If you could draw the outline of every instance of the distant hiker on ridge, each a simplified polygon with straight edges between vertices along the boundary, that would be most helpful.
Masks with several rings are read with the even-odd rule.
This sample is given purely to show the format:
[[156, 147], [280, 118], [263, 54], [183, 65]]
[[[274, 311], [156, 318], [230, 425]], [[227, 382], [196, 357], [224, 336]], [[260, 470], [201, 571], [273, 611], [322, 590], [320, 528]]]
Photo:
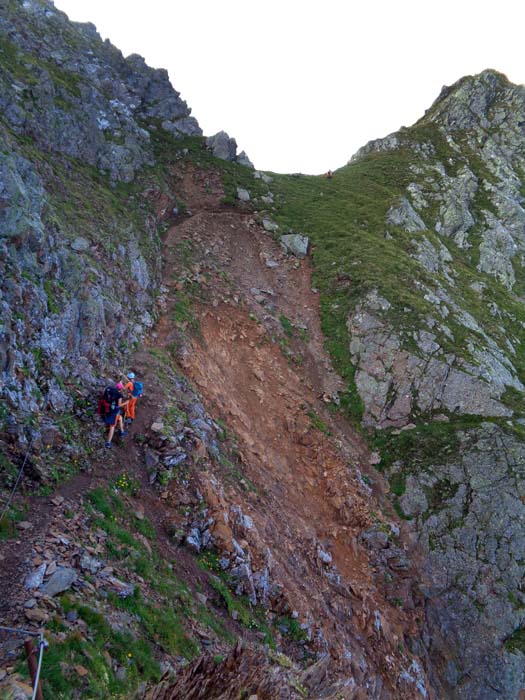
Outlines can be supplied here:
[[124, 400], [122, 392], [124, 388], [123, 383], [119, 382], [113, 387], [107, 387], [99, 401], [99, 412], [105, 423], [109, 428], [107, 439], [105, 443], [106, 448], [112, 448], [112, 440], [116, 426], [119, 424], [120, 428], [120, 433], [122, 436], [126, 435], [123, 422], [122, 414], [122, 410], [128, 402]]
[[125, 387], [127, 393], [128, 399], [125, 410], [126, 422], [127, 424], [131, 424], [134, 420], [137, 401], [143, 394], [143, 383], [135, 379], [135, 374], [131, 372], [127, 375], [128, 381]]

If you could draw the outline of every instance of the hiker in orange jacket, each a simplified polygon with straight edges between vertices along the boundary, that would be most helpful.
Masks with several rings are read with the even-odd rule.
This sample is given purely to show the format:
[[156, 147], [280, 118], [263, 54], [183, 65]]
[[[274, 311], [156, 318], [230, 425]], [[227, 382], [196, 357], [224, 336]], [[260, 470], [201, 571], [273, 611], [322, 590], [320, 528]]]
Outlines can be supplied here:
[[142, 388], [142, 384], [140, 382], [136, 382], [136, 376], [132, 371], [127, 375], [128, 381], [125, 387], [128, 397], [128, 402], [126, 405], [126, 409], [125, 416], [127, 424], [131, 424], [135, 418], [136, 403], [142, 394], [141, 392]]

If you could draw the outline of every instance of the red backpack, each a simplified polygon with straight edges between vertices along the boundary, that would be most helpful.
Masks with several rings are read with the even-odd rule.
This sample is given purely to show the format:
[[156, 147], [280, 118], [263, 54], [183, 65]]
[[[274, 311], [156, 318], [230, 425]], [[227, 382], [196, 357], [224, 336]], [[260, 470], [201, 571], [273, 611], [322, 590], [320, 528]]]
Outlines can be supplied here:
[[100, 396], [98, 401], [97, 412], [101, 419], [105, 419], [110, 414], [117, 410], [118, 406], [119, 393], [117, 389], [113, 387], [107, 387]]

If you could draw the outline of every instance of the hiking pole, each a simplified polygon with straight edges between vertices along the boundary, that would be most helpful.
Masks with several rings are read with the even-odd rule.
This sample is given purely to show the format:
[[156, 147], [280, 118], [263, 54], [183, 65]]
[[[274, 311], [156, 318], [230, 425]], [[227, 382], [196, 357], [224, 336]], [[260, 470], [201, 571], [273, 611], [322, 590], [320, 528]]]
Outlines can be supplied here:
[[28, 666], [33, 688], [33, 700], [43, 700], [42, 687], [39, 677], [44, 643], [42, 637], [39, 642], [40, 653], [38, 665], [35, 656], [35, 648], [32, 639], [26, 639], [24, 643], [25, 652], [26, 652]]

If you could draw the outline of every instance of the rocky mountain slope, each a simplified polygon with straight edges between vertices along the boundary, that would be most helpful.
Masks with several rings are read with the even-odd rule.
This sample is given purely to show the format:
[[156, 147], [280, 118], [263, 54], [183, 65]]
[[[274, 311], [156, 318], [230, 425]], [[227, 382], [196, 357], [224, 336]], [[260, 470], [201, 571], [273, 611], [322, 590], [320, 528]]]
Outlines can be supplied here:
[[[259, 174], [224, 132], [206, 140], [164, 71], [150, 69], [139, 56], [125, 58], [89, 25], [73, 24], [47, 0], [7, 0], [0, 12], [0, 199], [0, 474], [6, 500], [21, 465], [25, 469], [21, 488], [0, 527], [0, 615], [5, 625], [43, 627], [50, 645], [43, 667], [45, 697], [251, 698], [520, 698], [525, 695], [522, 528], [525, 513], [524, 304], [525, 91], [492, 70], [463, 79], [443, 92], [418, 124], [365, 146], [331, 178]], [[93, 412], [99, 389], [131, 368], [145, 379], [146, 395], [130, 435], [108, 454]], [[25, 697], [18, 640], [2, 633], [0, 682], [5, 692]]]
[[523, 685], [522, 655], [523, 625], [521, 530], [523, 518], [523, 304], [521, 284], [523, 273], [523, 114], [525, 91], [491, 70], [445, 88], [436, 102], [415, 126], [366, 145], [329, 183], [285, 181], [284, 200], [279, 209], [280, 226], [308, 232], [314, 242], [313, 256], [321, 295], [322, 326], [341, 375], [348, 380], [348, 394], [341, 397], [351, 414], [359, 416], [382, 457], [380, 468], [389, 476], [392, 502], [401, 518], [410, 520], [422, 552], [428, 631], [426, 641], [444, 697], [518, 697]]

